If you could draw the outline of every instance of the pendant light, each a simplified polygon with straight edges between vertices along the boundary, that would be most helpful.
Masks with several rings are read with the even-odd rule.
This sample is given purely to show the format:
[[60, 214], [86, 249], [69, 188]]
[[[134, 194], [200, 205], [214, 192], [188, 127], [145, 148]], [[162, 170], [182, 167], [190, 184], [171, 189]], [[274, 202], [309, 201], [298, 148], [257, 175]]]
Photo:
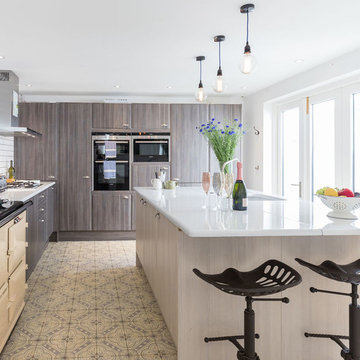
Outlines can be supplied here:
[[241, 61], [240, 67], [241, 71], [245, 74], [249, 74], [254, 69], [255, 65], [255, 60], [251, 52], [251, 49], [248, 41], [249, 37], [249, 13], [255, 9], [255, 5], [253, 4], [246, 4], [242, 6], [241, 5], [240, 12], [247, 15], [247, 27], [246, 44], [244, 50], [244, 54]]
[[225, 36], [223, 35], [218, 35], [214, 37], [214, 42], [218, 43], [220, 45], [218, 46], [219, 52], [219, 66], [217, 72], [216, 80], [214, 86], [214, 90], [219, 93], [222, 93], [225, 89], [225, 87], [223, 75], [221, 64], [221, 41], [222, 43], [225, 39]]
[[200, 79], [198, 87], [196, 91], [195, 98], [198, 102], [203, 102], [205, 101], [207, 97], [204, 90], [202, 80], [202, 61], [206, 60], [205, 59], [205, 56], [197, 56], [196, 59], [196, 61], [198, 61], [200, 65]]

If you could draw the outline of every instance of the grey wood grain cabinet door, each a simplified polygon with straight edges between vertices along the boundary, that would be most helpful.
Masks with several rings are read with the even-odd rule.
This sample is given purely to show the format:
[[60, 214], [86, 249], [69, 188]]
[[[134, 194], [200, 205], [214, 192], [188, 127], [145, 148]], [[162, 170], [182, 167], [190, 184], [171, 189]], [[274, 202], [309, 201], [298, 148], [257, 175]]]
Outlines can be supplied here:
[[[242, 121], [242, 106], [239, 104], [211, 104], [209, 107], [209, 119], [215, 118], [217, 122], [218, 121], [222, 122], [225, 120], [230, 120], [239, 119], [239, 121]], [[210, 148], [210, 172], [219, 172], [220, 170], [218, 161], [212, 149]], [[240, 143], [236, 148], [234, 156], [240, 159]], [[233, 172], [236, 177], [236, 162], [233, 165]]]
[[175, 104], [171, 106], [171, 125], [172, 129], [171, 146], [172, 178], [179, 178], [181, 183], [201, 183], [202, 171], [209, 171], [209, 160], [208, 162], [209, 150], [208, 145], [206, 141], [196, 128], [208, 120], [209, 116], [208, 105], [201, 104], [197, 105], [185, 104]]
[[96, 191], [92, 195], [92, 206], [93, 210], [92, 219], [92, 229], [96, 231], [130, 231], [132, 227], [131, 221], [132, 195], [128, 193], [104, 192]]
[[169, 131], [170, 127], [170, 104], [131, 104], [131, 118], [132, 128], [136, 131], [146, 131], [153, 130], [163, 132]]
[[137, 163], [133, 164], [131, 170], [132, 188], [137, 187], [145, 187], [152, 186], [151, 179], [155, 178], [155, 172], [159, 172], [161, 168], [165, 168], [166, 172], [166, 180], [170, 179], [171, 168], [169, 163], [158, 163], [154, 164], [148, 163]]
[[59, 177], [60, 181], [59, 188], [59, 200], [60, 204], [59, 223], [59, 231], [86, 231], [91, 230], [91, 132], [92, 104], [70, 103], [60, 103], [59, 108]]
[[127, 129], [131, 128], [131, 104], [114, 104], [94, 103], [92, 110], [92, 127], [95, 129]]
[[28, 127], [41, 133], [41, 137], [30, 138], [26, 137], [15, 137], [14, 141], [15, 153], [15, 161], [16, 177], [23, 179], [37, 179], [51, 181], [58, 178], [57, 158], [58, 144], [58, 121], [57, 104], [43, 103], [19, 103], [19, 126]]

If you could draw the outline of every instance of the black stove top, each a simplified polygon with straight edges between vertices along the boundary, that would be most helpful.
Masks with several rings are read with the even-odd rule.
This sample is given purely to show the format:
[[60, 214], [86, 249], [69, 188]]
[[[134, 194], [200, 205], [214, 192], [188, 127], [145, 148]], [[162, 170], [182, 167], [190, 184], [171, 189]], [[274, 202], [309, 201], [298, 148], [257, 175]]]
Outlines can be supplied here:
[[8, 182], [7, 187], [8, 189], [25, 188], [35, 188], [41, 185], [37, 182], [27, 181], [18, 181], [20, 180], [9, 183]]
[[0, 220], [4, 219], [6, 217], [18, 209], [22, 206], [23, 206], [23, 202], [19, 201], [10, 201], [2, 199], [0, 199]]

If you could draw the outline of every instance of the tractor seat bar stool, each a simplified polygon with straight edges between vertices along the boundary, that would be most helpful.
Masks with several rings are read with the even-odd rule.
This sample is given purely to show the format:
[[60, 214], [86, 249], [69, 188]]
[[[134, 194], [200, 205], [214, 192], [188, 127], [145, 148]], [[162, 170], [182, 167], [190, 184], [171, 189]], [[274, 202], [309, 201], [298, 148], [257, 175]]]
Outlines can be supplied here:
[[[255, 298], [259, 296], [265, 296], [281, 292], [297, 285], [302, 281], [300, 274], [289, 266], [277, 260], [269, 260], [250, 272], [241, 272], [233, 268], [226, 269], [223, 273], [211, 275], [202, 273], [197, 268], [192, 271], [200, 278], [224, 292], [232, 295], [245, 296], [247, 305], [244, 311], [244, 335], [240, 335], [216, 337], [211, 338], [205, 337], [205, 343], [219, 341], [229, 341], [238, 348], [237, 357], [238, 360], [261, 360], [255, 351], [255, 338], [259, 338], [259, 335], [255, 333], [255, 313], [252, 307], [253, 301], [280, 301], [284, 303], [289, 303], [288, 297], [278, 298]], [[237, 340], [244, 339], [244, 347]]]
[[[341, 355], [344, 360], [360, 360], [360, 307], [358, 304], [358, 286], [360, 283], [360, 259], [345, 265], [340, 265], [328, 260], [325, 261], [318, 266], [297, 258], [295, 260], [300, 264], [308, 268], [321, 275], [336, 281], [345, 282], [351, 284], [351, 293], [338, 292], [326, 290], [321, 290], [313, 287], [309, 288], [312, 293], [317, 293], [315, 292], [347, 296], [352, 297], [352, 301], [349, 307], [349, 336], [325, 334], [304, 333], [306, 337], [325, 338], [329, 338], [338, 344], [341, 348]], [[341, 340], [343, 339], [349, 340], [349, 347], [346, 347], [344, 343]]]

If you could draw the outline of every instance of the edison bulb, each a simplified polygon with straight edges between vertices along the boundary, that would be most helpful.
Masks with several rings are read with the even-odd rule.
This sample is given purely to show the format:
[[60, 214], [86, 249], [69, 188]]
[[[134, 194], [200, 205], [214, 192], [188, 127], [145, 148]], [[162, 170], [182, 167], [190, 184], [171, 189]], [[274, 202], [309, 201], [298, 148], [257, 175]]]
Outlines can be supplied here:
[[214, 91], [218, 93], [222, 93], [222, 92], [226, 91], [227, 87], [226, 79], [221, 75], [218, 75], [215, 80], [213, 87]]
[[198, 102], [204, 102], [206, 100], [207, 96], [205, 92], [203, 87], [198, 87], [196, 91], [195, 97]]
[[240, 66], [240, 70], [245, 74], [248, 74], [252, 72], [255, 66], [255, 59], [251, 52], [245, 52], [241, 60]]

